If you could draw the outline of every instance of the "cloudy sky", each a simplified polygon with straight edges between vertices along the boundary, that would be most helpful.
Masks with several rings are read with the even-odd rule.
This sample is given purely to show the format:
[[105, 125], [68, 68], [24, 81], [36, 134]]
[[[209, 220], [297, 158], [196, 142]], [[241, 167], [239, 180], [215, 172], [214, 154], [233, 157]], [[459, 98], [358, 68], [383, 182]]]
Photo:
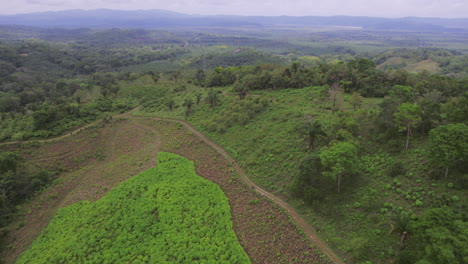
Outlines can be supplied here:
[[290, 15], [294, 16], [311, 15], [342, 15], [365, 16], [396, 17], [414, 16], [425, 17], [435, 17], [468, 18], [468, 0], [265, 0], [261, 1], [249, 0], [0, 0], [0, 14], [6, 14], [25, 13], [43, 11], [52, 11], [72, 9], [92, 9], [103, 8], [128, 10], [143, 9], [163, 9], [192, 14], [225, 14], [248, 15]]

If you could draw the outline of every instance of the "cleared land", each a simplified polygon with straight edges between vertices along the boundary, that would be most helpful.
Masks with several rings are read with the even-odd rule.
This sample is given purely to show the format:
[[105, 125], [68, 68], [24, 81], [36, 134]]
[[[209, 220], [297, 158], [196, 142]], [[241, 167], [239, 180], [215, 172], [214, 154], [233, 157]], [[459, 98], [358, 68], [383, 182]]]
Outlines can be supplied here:
[[171, 153], [161, 152], [158, 155], [158, 166], [149, 169], [127, 180], [112, 190], [102, 198], [96, 202], [82, 201], [60, 209], [51, 222], [26, 252], [22, 254], [17, 263], [201, 263], [251, 263], [238, 241], [232, 227], [230, 209], [226, 196], [217, 185], [196, 175], [192, 161]]
[[[233, 217], [234, 229], [243, 247], [253, 263], [329, 263], [328, 259], [312, 245], [310, 240], [304, 236], [286, 213], [268, 200], [254, 191], [252, 187], [242, 183], [231, 161], [222, 156], [219, 152], [208, 145], [199, 137], [178, 123], [147, 118], [131, 118], [123, 117], [99, 128], [91, 128], [57, 142], [25, 144], [19, 149], [29, 160], [36, 161], [36, 166], [60, 166], [69, 171], [63, 173], [57, 182], [24, 207], [25, 217], [8, 237], [8, 246], [10, 250], [4, 252], [3, 259], [8, 263], [13, 263], [17, 256], [27, 248], [31, 242], [48, 223], [57, 209], [81, 200], [96, 201], [119, 183], [140, 172], [155, 165], [153, 158], [160, 151], [172, 152], [194, 161], [197, 174], [218, 184], [228, 197]], [[2, 148], [18, 148], [14, 144]]]

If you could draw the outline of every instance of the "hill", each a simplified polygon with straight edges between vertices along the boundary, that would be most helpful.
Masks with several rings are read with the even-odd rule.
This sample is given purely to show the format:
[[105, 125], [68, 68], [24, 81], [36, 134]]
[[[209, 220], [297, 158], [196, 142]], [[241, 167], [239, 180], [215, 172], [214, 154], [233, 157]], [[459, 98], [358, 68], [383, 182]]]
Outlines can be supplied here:
[[468, 19], [463, 18], [457, 19], [433, 18], [417, 18], [413, 17], [401, 18], [358, 17], [346, 16], [304, 16], [300, 17], [286, 16], [259, 16], [191, 15], [163, 10], [141, 10], [131, 11], [98, 9], [96, 10], [72, 10], [0, 16], [0, 24], [11, 24], [31, 26], [50, 27], [81, 28], [85, 27], [96, 28], [111, 28], [115, 27], [130, 28], [148, 28], [195, 27], [260, 27], [276, 25], [334, 26], [358, 27], [380, 29], [393, 29], [434, 31], [438, 32], [468, 29]]

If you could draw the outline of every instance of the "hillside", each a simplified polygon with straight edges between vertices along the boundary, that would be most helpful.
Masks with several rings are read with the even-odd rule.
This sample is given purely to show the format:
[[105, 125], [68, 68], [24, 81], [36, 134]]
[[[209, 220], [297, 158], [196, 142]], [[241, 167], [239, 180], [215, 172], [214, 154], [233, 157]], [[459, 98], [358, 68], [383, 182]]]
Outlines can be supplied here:
[[304, 16], [300, 17], [286, 16], [254, 16], [192, 15], [163, 10], [140, 10], [130, 11], [102, 9], [94, 10], [73, 10], [0, 16], [0, 24], [48, 27], [81, 28], [113, 28], [117, 27], [126, 28], [160, 28], [183, 27], [258, 27], [277, 25], [327, 26], [365, 27], [370, 29], [393, 30], [434, 31], [438, 32], [451, 31], [462, 31], [468, 29], [468, 19], [461, 18], [457, 19], [423, 18], [410, 17], [404, 18], [386, 18], [368, 17], [334, 16], [327, 17], [317, 16]]
[[47, 225], [56, 212], [60, 208], [85, 200], [96, 201], [100, 199], [123, 181], [156, 165], [156, 161], [151, 158], [161, 151], [172, 152], [194, 161], [197, 174], [219, 185], [229, 200], [234, 228], [240, 243], [253, 263], [279, 263], [292, 262], [296, 259], [303, 263], [328, 263], [324, 256], [311, 243], [291, 221], [289, 216], [263, 196], [255, 193], [251, 186], [243, 184], [232, 163], [226, 159], [210, 145], [180, 124], [159, 119], [135, 117], [123, 115], [105, 124], [100, 124], [56, 140], [45, 142], [32, 142], [18, 145], [14, 144], [0, 145], [2, 151], [17, 150], [26, 158], [26, 162], [17, 173], [24, 173], [25, 168], [41, 168], [45, 170], [60, 170], [60, 174], [54, 177], [55, 181], [29, 202], [22, 205], [20, 212], [22, 217], [8, 227], [8, 234], [3, 238], [1, 260], [7, 263], [13, 263], [20, 253], [26, 250], [32, 242]]
[[[468, 134], [468, 78], [467, 34], [452, 31], [442, 34], [422, 30], [431, 22], [415, 20], [413, 30], [392, 30], [393, 24], [384, 24], [385, 30], [328, 26], [316, 28], [286, 25], [266, 27], [211, 27], [199, 30], [113, 29], [42, 29], [19, 26], [0, 27], [0, 65], [0, 219], [1, 258], [12, 264], [48, 224], [56, 212], [69, 205], [94, 209], [111, 190], [127, 179], [157, 165], [155, 158], [160, 151], [171, 152], [193, 161], [197, 175], [216, 183], [229, 199], [234, 232], [252, 263], [325, 263], [329, 262], [358, 264], [465, 263], [467, 238]], [[160, 14], [180, 18], [186, 15]]]
[[66, 207], [59, 210], [46, 228], [26, 252], [21, 255], [17, 263], [50, 263], [79, 262], [100, 263], [104, 262], [121, 263], [182, 263], [205, 262], [250, 263], [249, 259], [238, 243], [232, 228], [231, 216], [228, 201], [218, 186], [196, 175], [193, 163], [177, 155], [160, 152], [157, 159], [158, 167], [143, 172], [122, 183], [96, 202], [83, 201]]

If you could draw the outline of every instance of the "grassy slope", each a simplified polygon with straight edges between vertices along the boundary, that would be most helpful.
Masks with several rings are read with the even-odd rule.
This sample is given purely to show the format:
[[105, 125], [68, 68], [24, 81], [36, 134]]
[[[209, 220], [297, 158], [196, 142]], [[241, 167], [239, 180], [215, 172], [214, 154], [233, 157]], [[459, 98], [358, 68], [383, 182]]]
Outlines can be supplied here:
[[196, 175], [192, 162], [174, 154], [160, 152], [158, 156], [158, 167], [150, 169], [124, 182], [98, 201], [76, 203], [59, 210], [49, 225], [32, 245], [20, 258], [17, 263], [59, 263], [63, 262], [116, 263], [174, 263], [214, 262], [223, 263], [249, 263], [248, 257], [238, 243], [232, 228], [230, 209], [226, 197], [217, 185]]
[[[400, 247], [398, 234], [391, 232], [392, 212], [396, 210], [411, 210], [420, 215], [425, 209], [446, 204], [457, 205], [459, 200], [466, 200], [466, 193], [453, 187], [453, 178], [438, 180], [430, 179], [426, 157], [426, 138], [413, 138], [411, 151], [405, 152], [399, 151], [404, 148], [404, 137], [395, 140], [393, 146], [387, 145], [370, 144], [365, 138], [371, 136], [368, 127], [373, 113], [377, 112], [379, 99], [366, 99], [361, 111], [353, 112], [345, 96], [343, 107], [347, 115], [361, 119], [359, 135], [361, 139], [361, 172], [359, 176], [345, 182], [345, 190], [339, 194], [331, 192], [324, 198], [309, 205], [292, 197], [290, 188], [293, 178], [298, 174], [300, 161], [307, 153], [305, 132], [302, 128], [303, 121], [313, 116], [322, 121], [327, 129], [340, 124], [341, 120], [323, 108], [327, 106], [319, 98], [319, 88], [305, 88], [301, 89], [266, 92], [257, 92], [248, 96], [252, 98], [259, 97], [268, 98], [270, 105], [245, 125], [235, 124], [231, 127], [226, 127], [222, 133], [210, 131], [207, 127], [209, 120], [216, 120], [220, 113], [238, 100], [236, 96], [223, 91], [222, 104], [212, 111], [206, 104], [195, 107], [193, 115], [188, 120], [227, 149], [239, 161], [252, 179], [257, 183], [277, 193], [289, 197], [291, 202], [332, 246], [340, 250], [344, 257], [356, 261], [372, 260], [379, 263], [391, 261]], [[150, 114], [183, 118], [182, 111], [178, 114], [161, 107]], [[388, 168], [398, 160], [403, 161], [400, 173], [393, 178], [388, 175]], [[169, 96], [177, 98], [176, 93]], [[333, 138], [337, 135], [329, 135]]]

